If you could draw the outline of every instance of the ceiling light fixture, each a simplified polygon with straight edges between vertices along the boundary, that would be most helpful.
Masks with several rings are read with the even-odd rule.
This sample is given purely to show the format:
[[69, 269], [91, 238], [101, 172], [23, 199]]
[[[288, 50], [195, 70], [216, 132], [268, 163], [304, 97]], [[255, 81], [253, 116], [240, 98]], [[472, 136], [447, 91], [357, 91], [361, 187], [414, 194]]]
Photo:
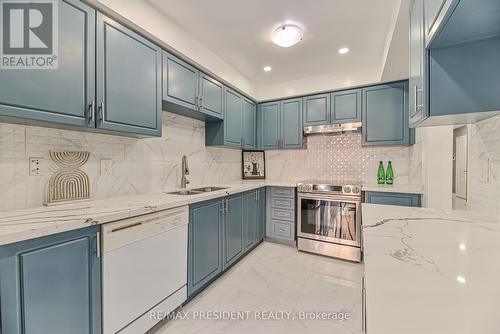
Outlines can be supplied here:
[[338, 53], [342, 55], [343, 54], [347, 54], [349, 52], [349, 48], [345, 47], [341, 48], [338, 50]]
[[272, 69], [272, 67], [270, 66], [267, 66], [263, 67], [263, 70], [266, 72], [270, 72]]
[[294, 45], [302, 39], [303, 33], [301, 28], [295, 25], [291, 24], [285, 24], [277, 28], [272, 34], [272, 39], [273, 43], [281, 47], [289, 47]]

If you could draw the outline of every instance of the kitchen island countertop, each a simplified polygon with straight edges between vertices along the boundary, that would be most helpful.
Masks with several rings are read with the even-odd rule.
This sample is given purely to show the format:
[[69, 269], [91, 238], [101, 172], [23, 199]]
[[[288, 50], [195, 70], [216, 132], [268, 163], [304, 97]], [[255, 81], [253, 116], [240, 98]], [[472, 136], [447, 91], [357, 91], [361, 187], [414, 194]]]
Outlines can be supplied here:
[[500, 304], [500, 286], [498, 282], [500, 275], [500, 264], [497, 260], [500, 256], [500, 225], [498, 219], [483, 216], [465, 211], [449, 211], [432, 209], [364, 204], [362, 208], [366, 293], [367, 334], [374, 334], [449, 334], [500, 333], [500, 320], [497, 315]]

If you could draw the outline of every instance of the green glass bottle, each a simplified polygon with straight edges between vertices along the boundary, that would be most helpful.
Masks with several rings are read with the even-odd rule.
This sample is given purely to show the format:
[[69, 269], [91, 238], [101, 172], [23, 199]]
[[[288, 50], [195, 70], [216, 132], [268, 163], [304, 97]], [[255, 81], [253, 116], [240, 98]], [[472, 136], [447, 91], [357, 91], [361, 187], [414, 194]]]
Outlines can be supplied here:
[[377, 178], [378, 184], [384, 184], [386, 180], [386, 177], [383, 163], [381, 160], [379, 163], [377, 174]]
[[394, 174], [392, 164], [391, 160], [390, 162], [389, 160], [386, 172], [386, 184], [391, 185], [393, 185], [394, 181]]

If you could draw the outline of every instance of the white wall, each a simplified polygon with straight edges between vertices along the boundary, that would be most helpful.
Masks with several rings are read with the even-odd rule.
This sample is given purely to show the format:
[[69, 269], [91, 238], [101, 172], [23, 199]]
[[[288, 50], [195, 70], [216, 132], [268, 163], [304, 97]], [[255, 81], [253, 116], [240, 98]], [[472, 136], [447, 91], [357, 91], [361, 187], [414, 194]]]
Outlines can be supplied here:
[[212, 51], [205, 45], [173, 22], [166, 16], [147, 2], [142, 0], [100, 0], [98, 1], [136, 24], [195, 62], [209, 70], [247, 94], [251, 97], [256, 97], [256, 87], [254, 83]]
[[453, 126], [441, 126], [437, 127], [433, 127], [417, 128], [417, 137], [416, 141], [421, 143], [422, 147], [422, 158], [424, 186], [425, 194], [423, 200], [423, 206], [432, 208], [447, 209], [452, 209], [452, 188], [453, 166]]

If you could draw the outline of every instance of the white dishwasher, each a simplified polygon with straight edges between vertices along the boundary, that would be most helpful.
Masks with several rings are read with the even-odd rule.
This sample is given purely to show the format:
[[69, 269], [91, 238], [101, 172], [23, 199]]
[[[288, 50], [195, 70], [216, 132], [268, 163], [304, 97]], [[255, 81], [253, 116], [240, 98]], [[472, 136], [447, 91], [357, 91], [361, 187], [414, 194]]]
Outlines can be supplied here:
[[188, 206], [163, 211], [102, 225], [102, 266], [103, 334], [142, 334], [152, 327], [159, 321], [158, 317], [151, 317], [152, 312], [170, 312], [182, 304], [187, 299], [187, 262]]

